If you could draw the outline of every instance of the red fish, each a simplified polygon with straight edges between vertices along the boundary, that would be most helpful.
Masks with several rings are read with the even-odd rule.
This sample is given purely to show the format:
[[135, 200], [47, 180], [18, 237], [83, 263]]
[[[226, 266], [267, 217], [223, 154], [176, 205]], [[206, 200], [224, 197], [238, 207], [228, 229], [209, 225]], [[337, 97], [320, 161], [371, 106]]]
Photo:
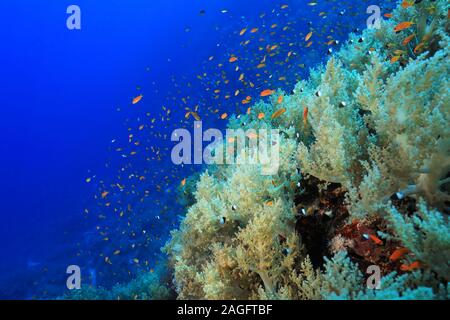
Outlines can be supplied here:
[[308, 117], [308, 107], [304, 107], [303, 114], [303, 121], [305, 126], [306, 126]]
[[402, 248], [404, 247], [400, 248], [399, 248], [394, 251], [389, 258], [392, 261], [396, 261], [400, 259], [403, 256], [409, 252], [410, 251], [406, 248]]
[[378, 245], [382, 245], [383, 243], [383, 241], [376, 236], [374, 235], [370, 235], [370, 239], [376, 244]]
[[400, 269], [403, 271], [412, 271], [414, 270], [422, 267], [422, 263], [419, 261], [415, 261], [408, 265], [405, 264], [401, 265]]

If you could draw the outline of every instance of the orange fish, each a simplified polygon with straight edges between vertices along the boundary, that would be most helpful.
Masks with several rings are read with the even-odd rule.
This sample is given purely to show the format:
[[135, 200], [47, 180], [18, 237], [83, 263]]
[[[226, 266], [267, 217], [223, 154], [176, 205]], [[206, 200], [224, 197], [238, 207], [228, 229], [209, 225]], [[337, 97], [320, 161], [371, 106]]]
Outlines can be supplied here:
[[260, 119], [260, 120], [264, 118], [265, 116], [265, 114], [261, 112], [261, 113], [258, 114], [258, 119]]
[[393, 56], [390, 61], [391, 65], [392, 64], [396, 62], [400, 59], [400, 56], [396, 55], [398, 56]]
[[227, 113], [223, 113], [221, 116], [222, 121], [223, 120], [227, 118], [228, 116], [228, 114]]
[[257, 65], [257, 69], [260, 69], [265, 67], [266, 65], [263, 63]]
[[274, 92], [274, 90], [267, 89], [263, 91], [260, 94], [261, 97], [266, 97], [272, 95]]
[[245, 28], [240, 31], [240, 36], [241, 36], [245, 34], [247, 30], [247, 28]]
[[104, 193], [103, 191], [101, 195], [103, 199], [107, 197], [106, 196], [110, 193], [108, 191], [104, 191]]
[[413, 52], [414, 50], [414, 53], [418, 53], [424, 48], [425, 44], [423, 42], [419, 44], [414, 48]]
[[404, 21], [406, 22], [402, 22], [397, 25], [394, 29], [395, 32], [399, 32], [408, 28], [412, 26], [415, 23], [408, 21]]
[[408, 265], [404, 264], [400, 266], [400, 269], [403, 271], [412, 271], [414, 270], [422, 267], [422, 265], [420, 261], [415, 261]]
[[401, 5], [403, 7], [401, 8], [407, 9], [405, 8], [411, 7], [414, 5], [408, 1], [404, 0]]
[[313, 43], [311, 40], [306, 46], [306, 48], [309, 48]]
[[307, 123], [308, 113], [308, 107], [304, 107], [303, 114], [303, 120], [305, 127]]
[[273, 119], [277, 118], [286, 112], [286, 109], [284, 108], [282, 108], [278, 110], [272, 114], [271, 118]]
[[369, 236], [372, 241], [376, 244], [378, 245], [382, 245], [383, 243], [383, 241], [376, 236], [375, 235], [371, 235]]
[[282, 103], [284, 98], [283, 95], [280, 95], [277, 100], [277, 103], [280, 104]]
[[140, 95], [138, 96], [134, 98], [133, 97], [132, 104], [134, 105], [138, 103], [142, 100], [143, 96], [144, 95]]
[[410, 251], [406, 248], [402, 248], [404, 247], [400, 248], [399, 248], [394, 251], [389, 258], [392, 261], [396, 261], [400, 259], [403, 256], [409, 252]]
[[312, 37], [313, 33], [312, 31], [310, 32], [306, 35], [305, 40], [306, 42]]
[[233, 56], [229, 59], [230, 64], [231, 63], [233, 63], [237, 61], [239, 59], [237, 57]]
[[386, 13], [385, 15], [384, 13], [384, 17], [388, 18], [392, 18], [393, 16], [394, 15], [390, 13]]
[[402, 41], [402, 45], [405, 46], [415, 37], [415, 34], [412, 34], [406, 38]]
[[186, 182], [186, 178], [185, 178], [181, 181], [181, 185], [182, 187], [185, 186]]

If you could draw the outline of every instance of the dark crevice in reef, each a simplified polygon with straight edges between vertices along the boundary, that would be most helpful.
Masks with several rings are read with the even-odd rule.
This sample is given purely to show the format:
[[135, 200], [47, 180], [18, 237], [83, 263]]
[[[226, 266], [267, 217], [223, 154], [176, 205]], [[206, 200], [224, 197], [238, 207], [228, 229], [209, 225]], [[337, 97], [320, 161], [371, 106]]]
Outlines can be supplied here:
[[417, 209], [416, 205], [416, 201], [414, 198], [410, 197], [406, 197], [402, 199], [398, 199], [397, 195], [393, 195], [390, 199], [392, 204], [397, 210], [405, 215], [410, 216], [411, 216], [415, 213]]
[[[322, 180], [309, 176], [302, 185], [303, 189], [295, 198], [297, 213], [296, 230], [301, 237], [301, 241], [315, 268], [323, 268], [324, 262], [324, 257], [332, 257], [334, 253], [330, 245], [334, 237], [340, 237], [343, 241], [341, 249], [346, 249], [352, 261], [357, 263], [361, 272], [365, 273], [369, 266], [375, 264], [379, 266], [384, 274], [394, 271], [399, 271], [400, 261], [394, 262], [389, 260], [390, 253], [402, 245], [397, 241], [385, 241], [378, 238], [377, 232], [391, 233], [389, 227], [383, 219], [372, 219], [368, 221], [349, 221], [349, 214], [345, 200], [346, 190], [339, 184], [328, 184], [326, 188], [319, 190], [319, 185], [325, 185]], [[391, 199], [394, 206], [403, 214], [411, 216], [417, 209], [415, 199], [408, 197], [401, 199]], [[369, 236], [375, 236], [375, 240]]]
[[323, 264], [323, 257], [329, 255], [327, 247], [327, 239], [323, 236], [326, 235], [326, 227], [322, 222], [320, 217], [315, 216], [311, 216], [300, 219], [297, 223], [296, 227], [297, 231], [301, 236], [302, 242], [309, 256], [314, 267], [321, 267]]
[[344, 224], [348, 216], [348, 212], [345, 205], [345, 190], [338, 184], [328, 184], [327, 188], [323, 190], [319, 190], [319, 185], [325, 184], [318, 179], [310, 176], [304, 181], [302, 193], [296, 196], [295, 201], [297, 209], [297, 215], [296, 230], [301, 237], [301, 241], [315, 268], [323, 266], [325, 256], [330, 257], [331, 253], [329, 249], [329, 243], [334, 234], [335, 228]]

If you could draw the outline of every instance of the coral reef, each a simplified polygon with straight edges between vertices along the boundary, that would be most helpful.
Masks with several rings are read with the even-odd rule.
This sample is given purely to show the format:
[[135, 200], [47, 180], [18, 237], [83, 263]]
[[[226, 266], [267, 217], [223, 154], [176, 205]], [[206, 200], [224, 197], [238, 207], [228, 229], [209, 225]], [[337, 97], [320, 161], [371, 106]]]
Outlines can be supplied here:
[[124, 284], [117, 284], [110, 289], [100, 287], [84, 286], [80, 289], [71, 291], [64, 295], [61, 299], [72, 300], [164, 300], [173, 299], [177, 296], [171, 287], [171, 275], [166, 264], [161, 264], [152, 272], [144, 272], [128, 283]]
[[[310, 80], [297, 83], [292, 96], [276, 90], [267, 101], [256, 102], [250, 113], [230, 119], [229, 129], [278, 129], [280, 133], [280, 164], [278, 173], [270, 176], [261, 175], [261, 166], [256, 163], [209, 167], [200, 177], [193, 192], [185, 195], [191, 205], [179, 229], [172, 232], [172, 237], [164, 248], [174, 272], [174, 284], [180, 299], [448, 299], [450, 251], [449, 222], [450, 124], [449, 68], [448, 59], [450, 46], [447, 0], [420, 1], [409, 8], [398, 7], [389, 19], [383, 20], [379, 29], [367, 29], [360, 35], [352, 34], [349, 41], [323, 66], [311, 72]], [[379, 265], [382, 275], [379, 290], [366, 287], [366, 268], [371, 265]], [[272, 114], [281, 108], [286, 110], [281, 116], [260, 118], [259, 113]], [[405, 21], [414, 23], [400, 32], [396, 26]], [[256, 153], [250, 144], [245, 150], [250, 158]], [[227, 149], [232, 142], [225, 141], [221, 148]], [[246, 155], [237, 153], [236, 160]]]

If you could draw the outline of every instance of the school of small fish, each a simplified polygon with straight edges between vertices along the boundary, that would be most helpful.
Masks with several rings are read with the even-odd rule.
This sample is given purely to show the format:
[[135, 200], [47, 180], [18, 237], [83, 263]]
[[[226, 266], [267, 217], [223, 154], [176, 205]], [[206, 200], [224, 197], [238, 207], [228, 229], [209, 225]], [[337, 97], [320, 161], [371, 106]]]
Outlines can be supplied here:
[[[194, 67], [195, 73], [189, 75], [169, 74], [171, 89], [161, 93], [156, 79], [151, 80], [148, 88], [137, 86], [128, 103], [137, 116], [125, 119], [127, 129], [122, 138], [111, 139], [110, 150], [118, 156], [105, 163], [105, 170], [113, 172], [114, 180], [101, 179], [99, 174], [90, 172], [85, 181], [94, 191], [93, 201], [95, 205], [85, 209], [84, 214], [96, 221], [95, 231], [104, 244], [100, 257], [93, 257], [94, 253], [81, 247], [77, 255], [86, 255], [109, 266], [120, 264], [124, 255], [129, 262], [128, 276], [133, 275], [136, 267], [148, 269], [153, 268], [158, 256], [148, 257], [151, 249], [161, 246], [165, 234], [177, 224], [177, 216], [172, 213], [176, 190], [189, 187], [188, 177], [199, 169], [192, 166], [174, 166], [170, 160], [171, 146], [171, 132], [176, 128], [192, 129], [193, 122], [202, 120], [212, 127], [224, 127], [227, 120], [234, 116], [257, 112], [245, 105], [261, 99], [274, 99], [277, 108], [269, 114], [258, 112], [254, 117], [261, 120], [267, 117], [274, 121], [287, 115], [284, 106], [285, 96], [276, 92], [279, 87], [289, 94], [297, 82], [307, 77], [309, 68], [327, 59], [331, 48], [336, 47], [347, 38], [349, 32], [356, 31], [352, 20], [359, 17], [363, 23], [366, 18], [364, 5], [334, 0], [308, 2], [298, 5], [293, 1], [274, 5], [270, 8], [260, 8], [261, 12], [250, 17], [237, 17], [227, 8], [215, 13], [201, 9], [198, 19], [211, 14], [226, 15], [232, 22], [225, 25], [216, 25], [213, 32], [221, 32], [217, 46], [222, 49], [211, 53], [205, 52], [202, 65]], [[415, 23], [406, 20], [395, 27], [395, 32], [405, 32], [404, 47], [414, 41], [415, 33], [406, 34]], [[299, 106], [303, 111], [303, 126], [309, 125], [309, 106]], [[391, 254], [391, 261], [397, 261], [408, 252], [401, 249]], [[162, 98], [164, 102], [157, 109], [152, 104], [152, 94]], [[185, 26], [186, 46], [194, 27]], [[394, 64], [401, 59], [403, 53], [399, 52], [389, 60]], [[383, 241], [374, 235], [368, 237], [377, 245], [383, 245]], [[402, 270], [412, 270], [419, 267], [416, 263], [404, 266]], [[146, 67], [145, 72], [152, 78], [152, 67]], [[298, 13], [306, 7], [308, 15]], [[405, 1], [405, 7], [412, 6], [411, 2]], [[119, 113], [128, 106], [117, 108]], [[274, 202], [270, 201], [265, 204], [271, 207]], [[385, 13], [385, 18], [389, 20], [390, 14]], [[391, 5], [395, 1], [385, 1]]]

